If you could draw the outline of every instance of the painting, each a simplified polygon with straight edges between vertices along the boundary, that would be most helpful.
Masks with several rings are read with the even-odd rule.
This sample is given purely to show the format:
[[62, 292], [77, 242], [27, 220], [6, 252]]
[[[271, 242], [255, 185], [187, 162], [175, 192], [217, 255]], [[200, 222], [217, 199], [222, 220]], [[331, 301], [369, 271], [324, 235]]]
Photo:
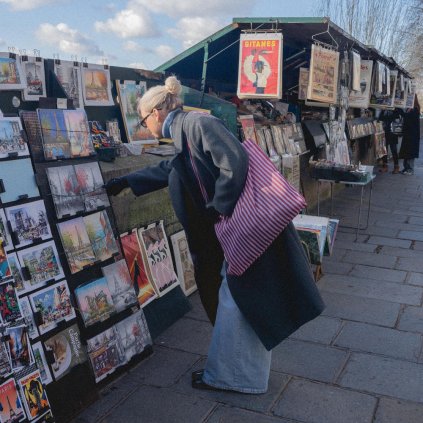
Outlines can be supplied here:
[[309, 79], [309, 70], [308, 68], [300, 67], [299, 70], [299, 75], [298, 96], [298, 100], [306, 100], [307, 98], [307, 94]]
[[106, 279], [116, 311], [119, 312], [137, 303], [137, 297], [134, 290], [133, 282], [129, 273], [126, 261], [123, 259], [102, 268], [103, 275]]
[[87, 341], [88, 354], [94, 373], [96, 383], [98, 383], [110, 374], [114, 372], [115, 370], [121, 363], [119, 351], [117, 335], [113, 326], [92, 338]]
[[81, 189], [76, 178], [74, 166], [68, 165], [69, 166], [50, 167], [46, 169], [46, 172], [49, 183], [52, 196], [55, 207], [57, 218], [60, 219], [66, 216], [71, 216], [76, 214], [85, 210], [84, 203], [81, 194]]
[[55, 379], [58, 380], [70, 372], [73, 367], [83, 363], [87, 360], [85, 349], [81, 342], [79, 330], [77, 324], [74, 324], [45, 341], [44, 344], [46, 351], [52, 351], [55, 360], [51, 367]]
[[12, 250], [13, 248], [12, 240], [10, 234], [7, 223], [6, 216], [4, 210], [0, 208], [0, 241], [3, 247], [6, 252]]
[[46, 87], [44, 65], [44, 61], [41, 57], [25, 56], [21, 56], [21, 62], [22, 74], [26, 80], [26, 85], [23, 90], [23, 99], [26, 101], [39, 101], [40, 97], [46, 97]]
[[240, 98], [282, 98], [282, 33], [250, 33], [240, 35], [237, 96]]
[[52, 237], [50, 226], [48, 222], [47, 215], [43, 199], [34, 202], [22, 204], [17, 206], [9, 207], [5, 209], [7, 219], [10, 223], [12, 232], [14, 234], [15, 248], [27, 246], [36, 241], [42, 240], [46, 240]]
[[104, 183], [98, 162], [92, 162], [90, 163], [86, 163], [75, 165], [74, 167], [77, 184], [83, 200], [84, 206], [84, 210], [88, 212], [93, 211], [101, 207], [108, 207], [110, 204], [107, 194], [104, 188]]
[[80, 312], [84, 322], [87, 327], [97, 322], [103, 321], [116, 311], [106, 279], [102, 277], [91, 282], [80, 286], [75, 289], [75, 294]]
[[84, 222], [96, 259], [102, 261], [106, 260], [119, 252], [118, 246], [114, 237], [113, 230], [112, 230], [108, 216], [105, 210], [83, 217]]
[[0, 178], [3, 182], [5, 191], [0, 194], [0, 199], [3, 204], [10, 202], [19, 200], [23, 198], [30, 198], [37, 197], [40, 195], [38, 187], [36, 183], [34, 172], [30, 158], [23, 158], [16, 160], [2, 161], [0, 168]]
[[35, 313], [40, 312], [40, 317], [38, 323], [38, 328], [41, 335], [55, 328], [58, 322], [63, 320], [68, 321], [76, 317], [74, 308], [71, 305], [69, 289], [65, 280], [62, 281], [29, 295], [32, 308]]
[[7, 253], [7, 258], [9, 265], [11, 273], [11, 275], [14, 281], [15, 287], [19, 295], [20, 291], [24, 291], [25, 290], [25, 286], [23, 277], [20, 264], [16, 253], [9, 253], [11, 252]]
[[2, 323], [7, 325], [7, 324], [15, 322], [17, 320], [22, 318], [23, 316], [20, 309], [18, 300], [15, 288], [12, 279], [8, 282], [2, 283], [0, 285], [0, 314]]
[[187, 241], [185, 231], [182, 230], [171, 236], [171, 240], [175, 261], [177, 273], [178, 278], [181, 284], [181, 287], [185, 295], [187, 296], [194, 292], [197, 289], [194, 272], [194, 267], [191, 255], [189, 250]]
[[32, 157], [35, 162], [44, 161], [44, 156], [42, 138], [41, 128], [37, 112], [33, 111], [20, 110], [19, 115], [22, 120], [23, 125], [26, 133], [30, 151]]
[[66, 93], [69, 99], [73, 100], [73, 106], [77, 109], [82, 109], [83, 107], [82, 85], [81, 81], [81, 77], [80, 64], [77, 62], [59, 60], [55, 60], [54, 65], [54, 72], [62, 87]]
[[52, 382], [53, 380], [45, 355], [43, 347], [41, 342], [38, 342], [34, 344], [33, 343], [32, 348], [34, 359], [40, 373], [40, 376], [43, 384], [46, 385]]
[[106, 66], [90, 64], [82, 64], [81, 69], [84, 104], [87, 106], [110, 106], [114, 104], [111, 92], [111, 88], [110, 73], [108, 67]]
[[28, 330], [28, 334], [31, 340], [32, 339], [37, 338], [39, 335], [34, 319], [33, 311], [32, 311], [28, 297], [23, 297], [18, 299], [20, 307], [20, 308]]
[[55, 160], [59, 158], [69, 158], [71, 157], [69, 137], [64, 117], [64, 111], [60, 109], [38, 109], [37, 111], [40, 123], [42, 135], [44, 154], [45, 160]]
[[50, 411], [50, 406], [45, 388], [44, 388], [39, 370], [37, 370], [19, 379], [19, 385], [23, 395], [24, 403], [29, 420], [37, 420]]
[[12, 277], [12, 273], [9, 264], [7, 256], [5, 251], [2, 245], [0, 243], [0, 281], [4, 281], [8, 280]]
[[29, 151], [27, 143], [22, 134], [22, 125], [19, 117], [14, 117], [0, 117], [0, 158], [6, 158], [13, 155], [22, 156], [29, 156]]
[[[384, 109], [393, 107], [394, 105], [395, 92], [396, 88], [398, 72], [397, 70], [390, 70], [388, 73], [389, 84], [384, 84], [382, 85], [390, 88], [386, 90], [390, 94], [379, 94], [376, 92], [370, 95], [370, 107]], [[388, 69], [387, 67], [384, 68]]]
[[22, 73], [19, 56], [9, 53], [0, 52], [0, 90], [21, 90], [25, 88], [25, 79], [22, 77]]
[[147, 305], [157, 297], [157, 294], [153, 286], [150, 275], [147, 273], [144, 259], [139, 242], [136, 228], [134, 230], [128, 233], [120, 235], [123, 251], [130, 275], [133, 286], [137, 296], [139, 304], [143, 307]]
[[94, 148], [88, 123], [87, 116], [85, 110], [64, 110], [63, 113], [66, 127], [70, 144], [70, 151], [71, 157], [86, 157], [95, 154]]
[[148, 129], [139, 125], [139, 117], [137, 111], [137, 105], [138, 101], [146, 91], [146, 84], [144, 80], [138, 83], [134, 81], [122, 81], [117, 80], [116, 85], [119, 97], [119, 102], [123, 119], [128, 142], [137, 141], [148, 143], [156, 142], [154, 137]]
[[17, 252], [20, 263], [22, 267], [26, 267], [30, 277], [30, 281], [25, 281], [25, 291], [31, 291], [44, 285], [52, 279], [58, 280], [64, 277], [63, 270], [61, 266], [57, 250], [54, 241], [47, 241], [47, 242], [34, 246], [25, 249]]
[[0, 342], [0, 377], [3, 378], [10, 374], [12, 372], [10, 359], [8, 354], [7, 347], [5, 342]]
[[3, 382], [0, 386], [0, 422], [7, 422], [11, 423], [20, 422], [26, 419], [26, 416], [17, 389], [14, 378], [13, 377]]
[[162, 296], [180, 284], [174, 270], [172, 259], [166, 235], [164, 231], [163, 220], [158, 223], [154, 223], [150, 225], [145, 229], [140, 229], [138, 235], [142, 246], [145, 250], [147, 257], [148, 266], [151, 272], [153, 282], [157, 292]]
[[27, 329], [25, 325], [18, 325], [20, 326], [6, 327], [6, 335], [9, 335], [7, 342], [7, 346], [9, 355], [11, 362], [12, 371], [16, 372], [23, 368], [28, 366], [34, 362], [32, 355], [30, 351], [30, 344]]
[[70, 270], [72, 274], [79, 272], [86, 266], [92, 265], [96, 260], [96, 259], [85, 225], [83, 217], [73, 219], [57, 224], [57, 225], [65, 252]]

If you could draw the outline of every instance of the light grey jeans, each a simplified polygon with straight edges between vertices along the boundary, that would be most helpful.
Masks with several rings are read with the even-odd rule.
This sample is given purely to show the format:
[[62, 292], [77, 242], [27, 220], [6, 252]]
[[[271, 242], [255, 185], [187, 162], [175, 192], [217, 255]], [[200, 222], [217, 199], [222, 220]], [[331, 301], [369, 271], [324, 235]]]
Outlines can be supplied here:
[[219, 293], [219, 302], [216, 320], [209, 349], [207, 362], [203, 376], [203, 381], [207, 384], [217, 388], [236, 391], [244, 393], [258, 394], [267, 392], [271, 360], [271, 351], [267, 351], [249, 324], [243, 316], [233, 299], [226, 280], [226, 276], [223, 271], [223, 279]]

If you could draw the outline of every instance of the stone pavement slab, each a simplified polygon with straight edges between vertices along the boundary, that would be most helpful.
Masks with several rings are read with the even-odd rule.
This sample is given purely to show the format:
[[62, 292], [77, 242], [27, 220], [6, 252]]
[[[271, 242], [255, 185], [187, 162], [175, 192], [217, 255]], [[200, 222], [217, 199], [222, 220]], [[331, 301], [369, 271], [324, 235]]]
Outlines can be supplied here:
[[406, 283], [412, 285], [423, 286], [423, 273], [419, 273], [409, 272], [408, 276], [406, 280]]
[[367, 354], [352, 354], [339, 380], [340, 386], [366, 392], [384, 395], [401, 399], [423, 403], [423, 366], [419, 364], [397, 359], [383, 357]]
[[379, 402], [375, 418], [374, 423], [417, 423], [423, 421], [423, 404], [415, 403], [396, 399], [386, 398], [382, 397]]
[[423, 232], [401, 230], [398, 234], [398, 238], [403, 239], [413, 240], [418, 241], [423, 241]]
[[348, 251], [348, 253], [344, 255], [342, 261], [350, 263], [379, 267], [388, 268], [393, 268], [396, 262], [396, 258], [391, 256], [380, 254], [369, 254], [365, 252], [352, 251]]
[[380, 280], [388, 282], [392, 282], [403, 283], [407, 275], [407, 271], [400, 271], [391, 269], [387, 269], [376, 267], [371, 266], [355, 265], [353, 269], [350, 271], [349, 275], [355, 277], [373, 279]]
[[418, 334], [361, 323], [347, 322], [343, 327], [336, 339], [334, 345], [356, 351], [360, 351], [374, 353], [412, 361], [417, 361], [419, 357], [422, 345], [423, 337]]
[[423, 307], [406, 306], [403, 311], [399, 320], [398, 329], [399, 329], [411, 332], [415, 332], [423, 334]]
[[376, 405], [377, 399], [372, 396], [329, 385], [302, 380], [293, 379], [288, 385], [274, 409], [274, 414], [284, 417], [293, 419], [297, 421], [313, 423], [371, 423]]
[[417, 251], [413, 249], [408, 249], [398, 248], [387, 246], [383, 246], [380, 251], [381, 254], [395, 256], [393, 257], [414, 258], [418, 259], [421, 255], [421, 252]]
[[330, 318], [322, 316], [320, 316], [304, 325], [299, 329], [291, 335], [291, 338], [301, 340], [310, 341], [329, 345], [338, 333], [343, 322], [339, 319]]
[[402, 248], [410, 248], [411, 244], [411, 240], [406, 240], [387, 237], [377, 236], [372, 236], [368, 239], [367, 243], [370, 244], [383, 245]]
[[420, 257], [416, 256], [415, 258], [407, 258], [399, 257], [396, 266], [395, 264], [395, 269], [402, 270], [418, 272], [423, 272], [423, 261], [421, 255]]
[[289, 420], [275, 416], [268, 416], [261, 413], [256, 413], [237, 408], [221, 406], [218, 406], [212, 413], [205, 423], [295, 423], [291, 420]]

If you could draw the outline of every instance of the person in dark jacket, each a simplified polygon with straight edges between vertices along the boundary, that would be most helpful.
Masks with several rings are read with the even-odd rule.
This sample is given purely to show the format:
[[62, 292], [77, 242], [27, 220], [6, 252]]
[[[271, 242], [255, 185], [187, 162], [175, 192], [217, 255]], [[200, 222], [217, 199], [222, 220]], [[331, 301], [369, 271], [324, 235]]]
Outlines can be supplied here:
[[[195, 275], [201, 300], [208, 316], [214, 327], [205, 368], [192, 373], [192, 386], [197, 389], [224, 390], [255, 394], [267, 392], [272, 349], [301, 326], [319, 315], [325, 307], [316, 286], [308, 261], [292, 221], [259, 258], [240, 277], [227, 273], [227, 264], [214, 230], [214, 224], [221, 215], [230, 216], [244, 187], [248, 169], [248, 155], [237, 138], [226, 128], [221, 120], [206, 113], [192, 112], [187, 113], [182, 110], [179, 95], [181, 88], [180, 82], [174, 77], [168, 77], [164, 86], [156, 86], [147, 91], [139, 102], [137, 109], [141, 119], [140, 124], [147, 127], [157, 139], [164, 137], [173, 139], [177, 153], [172, 159], [107, 182], [106, 187], [109, 194], [115, 195], [128, 186], [138, 196], [168, 186], [170, 195], [175, 212], [186, 233], [189, 249], [193, 259]], [[206, 195], [201, 193], [199, 180]]]
[[416, 95], [415, 94], [414, 107], [408, 109], [404, 115], [403, 132], [403, 138], [399, 155], [403, 160], [403, 170], [400, 172], [407, 175], [412, 175], [414, 172], [414, 159], [419, 157], [420, 135], [420, 106]]
[[[386, 147], [388, 153], [389, 147], [391, 151], [394, 164], [393, 174], [400, 174], [399, 164], [399, 160], [397, 148], [398, 140], [398, 135], [392, 132], [392, 125], [394, 121], [400, 119], [403, 113], [398, 109], [393, 110], [382, 110], [379, 120], [383, 122], [383, 125], [385, 133]], [[382, 159], [382, 168], [379, 170], [382, 172], [388, 172], [388, 155], [384, 155]]]

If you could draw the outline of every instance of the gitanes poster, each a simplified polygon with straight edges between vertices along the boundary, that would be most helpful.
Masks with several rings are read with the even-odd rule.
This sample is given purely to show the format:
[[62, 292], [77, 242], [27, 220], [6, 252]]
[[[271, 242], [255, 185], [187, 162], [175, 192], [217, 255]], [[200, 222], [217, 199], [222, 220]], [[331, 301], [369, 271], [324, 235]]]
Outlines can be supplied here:
[[281, 98], [282, 94], [282, 33], [259, 33], [257, 34], [241, 34], [240, 39], [240, 47], [237, 94], [239, 98]]

